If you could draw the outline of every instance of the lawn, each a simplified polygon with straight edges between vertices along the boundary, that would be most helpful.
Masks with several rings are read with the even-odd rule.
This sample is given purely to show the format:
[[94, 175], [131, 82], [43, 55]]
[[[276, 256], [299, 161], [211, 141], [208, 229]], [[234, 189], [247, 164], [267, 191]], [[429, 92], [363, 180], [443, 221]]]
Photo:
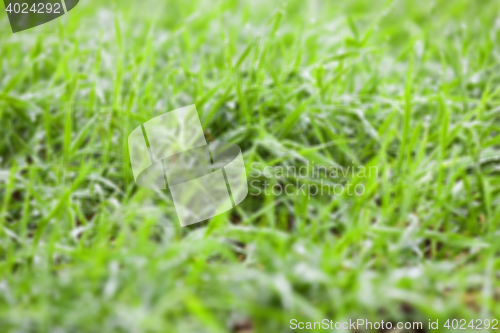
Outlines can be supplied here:
[[[293, 332], [290, 321], [306, 322], [364, 320], [375, 322], [423, 322], [423, 330], [385, 330], [392, 332], [454, 331], [443, 326], [449, 318], [468, 322], [460, 332], [471, 331], [470, 320], [500, 319], [500, 262], [499, 258], [500, 184], [500, 1], [404, 1], [348, 0], [330, 1], [130, 0], [112, 1], [82, 0], [70, 13], [43, 26], [13, 34], [2, 6], [0, 19], [0, 332], [224, 332], [247, 333]], [[240, 205], [210, 220], [181, 228], [169, 190], [142, 189], [135, 184], [130, 162], [127, 137], [134, 128], [157, 115], [195, 103], [207, 139], [236, 143], [243, 151], [250, 193]], [[355, 184], [363, 193], [322, 195], [313, 190], [324, 181], [339, 185]], [[348, 172], [336, 177], [314, 174], [315, 166], [377, 170], [369, 176]], [[306, 176], [277, 174], [281, 168], [305, 170]], [[428, 321], [439, 321], [439, 330], [428, 330]], [[291, 183], [288, 193], [278, 191]], [[362, 328], [358, 332], [384, 331]]]

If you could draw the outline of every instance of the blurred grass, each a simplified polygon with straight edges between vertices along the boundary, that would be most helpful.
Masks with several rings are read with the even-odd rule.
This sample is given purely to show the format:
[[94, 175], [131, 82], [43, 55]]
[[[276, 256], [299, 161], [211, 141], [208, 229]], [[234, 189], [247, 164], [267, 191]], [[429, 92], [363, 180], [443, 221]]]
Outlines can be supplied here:
[[[0, 15], [0, 205], [0, 328], [5, 332], [288, 332], [292, 317], [302, 321], [369, 319], [373, 321], [423, 321], [450, 318], [499, 318], [498, 299], [500, 295], [498, 249], [500, 128], [499, 79], [500, 3], [493, 1], [291, 1], [279, 3], [268, 1], [145, 1], [83, 1], [65, 17], [25, 33], [11, 34], [5, 14]], [[379, 177], [350, 180], [363, 183], [367, 192], [361, 196], [320, 197], [251, 195], [233, 210], [204, 223], [180, 229], [169, 192], [139, 189], [133, 182], [126, 139], [132, 128], [157, 115], [195, 102], [208, 137], [242, 146], [249, 176], [252, 162], [259, 162], [260, 167], [283, 165], [298, 166], [309, 160], [328, 165], [378, 166]]]

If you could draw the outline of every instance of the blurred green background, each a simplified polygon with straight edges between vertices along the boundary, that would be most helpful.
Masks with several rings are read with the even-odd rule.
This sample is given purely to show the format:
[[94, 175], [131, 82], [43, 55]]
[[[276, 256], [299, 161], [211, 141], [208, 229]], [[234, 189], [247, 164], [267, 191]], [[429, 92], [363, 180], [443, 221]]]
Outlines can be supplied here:
[[[499, 84], [500, 1], [294, 1], [84, 1], [62, 18], [25, 32], [12, 34], [3, 7], [0, 17], [0, 332], [291, 332], [289, 320], [307, 321], [363, 319], [386, 322], [439, 320], [441, 329], [446, 319], [500, 318], [499, 250], [500, 190], [500, 113]], [[299, 166], [311, 160], [319, 164], [377, 166], [378, 177], [348, 180], [366, 186], [363, 196], [256, 195], [253, 191], [241, 205], [209, 221], [180, 229], [169, 191], [144, 190], [134, 184], [126, 142], [130, 131], [152, 117], [189, 104], [196, 104], [207, 139], [232, 142], [242, 147], [250, 182], [253, 178], [250, 166]], [[315, 181], [301, 178], [301, 184]]]

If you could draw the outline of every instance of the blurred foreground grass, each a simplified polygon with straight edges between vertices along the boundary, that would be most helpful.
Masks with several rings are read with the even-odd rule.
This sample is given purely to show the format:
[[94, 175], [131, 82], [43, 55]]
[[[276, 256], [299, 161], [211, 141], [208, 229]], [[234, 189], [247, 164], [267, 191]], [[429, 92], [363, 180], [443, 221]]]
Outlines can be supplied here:
[[[110, 3], [83, 0], [74, 10], [62, 19], [24, 33], [11, 34], [5, 14], [0, 15], [0, 294], [0, 332], [288, 332], [292, 317], [300, 321], [367, 319], [374, 321], [423, 321], [450, 318], [500, 318], [498, 222], [500, 218], [500, 120], [499, 77], [500, 3], [496, 1], [290, 1], [283, 3], [268, 1], [117, 1]], [[308, 161], [319, 164], [377, 166], [378, 177], [349, 180], [366, 186], [362, 196], [255, 195], [255, 189], [239, 207], [207, 222], [180, 229], [169, 192], [139, 189], [133, 182], [126, 139], [132, 128], [157, 115], [195, 102], [208, 138], [236, 143], [242, 147], [250, 180], [255, 179], [249, 166], [299, 166]]]

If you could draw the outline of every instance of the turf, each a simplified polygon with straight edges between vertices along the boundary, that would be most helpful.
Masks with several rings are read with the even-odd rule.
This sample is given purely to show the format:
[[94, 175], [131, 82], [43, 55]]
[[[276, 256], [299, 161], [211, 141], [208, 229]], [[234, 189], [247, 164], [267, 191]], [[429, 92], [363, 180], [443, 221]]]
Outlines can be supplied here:
[[[500, 173], [499, 19], [500, 1], [286, 1], [110, 1], [83, 1], [65, 17], [24, 33], [11, 34], [6, 15], [0, 14], [0, 325], [3, 332], [290, 332], [290, 319], [301, 321], [368, 319], [375, 321], [419, 321], [455, 319], [500, 318], [499, 266]], [[196, 104], [208, 140], [216, 139], [236, 143], [243, 149], [249, 180], [266, 180], [250, 167], [318, 165], [376, 166], [378, 174], [365, 178], [349, 175], [344, 179], [366, 187], [363, 196], [258, 195], [255, 187], [240, 206], [209, 221], [181, 229], [169, 191], [144, 190], [135, 185], [128, 156], [127, 137], [131, 130], [155, 116], [189, 104]], [[317, 179], [267, 179], [271, 183], [313, 184]]]

